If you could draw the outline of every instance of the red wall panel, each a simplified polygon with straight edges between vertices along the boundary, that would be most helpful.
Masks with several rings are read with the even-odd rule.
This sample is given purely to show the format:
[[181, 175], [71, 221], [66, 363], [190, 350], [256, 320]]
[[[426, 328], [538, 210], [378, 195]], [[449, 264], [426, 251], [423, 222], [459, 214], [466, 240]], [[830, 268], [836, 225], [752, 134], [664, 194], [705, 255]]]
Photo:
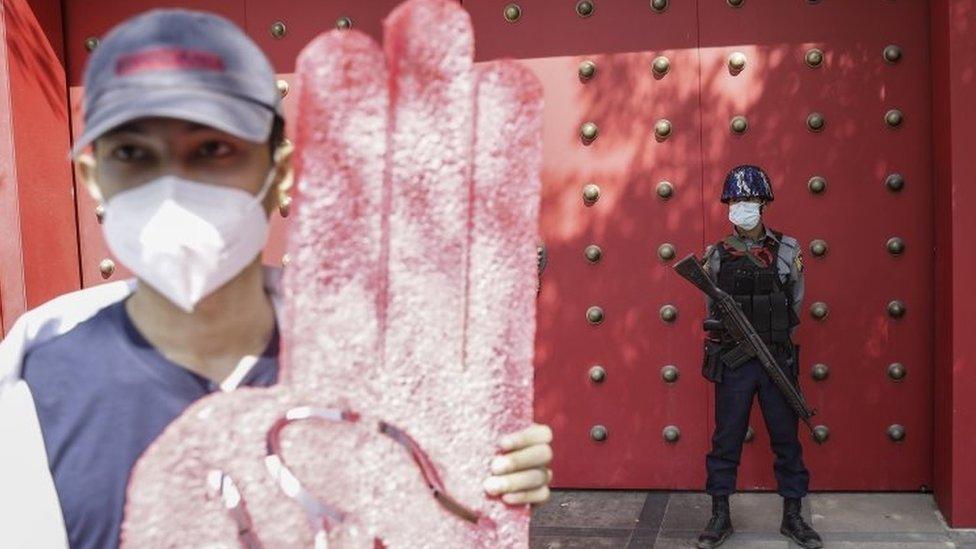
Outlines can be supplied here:
[[936, 190], [936, 336], [935, 361], [937, 366], [935, 390], [935, 486], [937, 499], [950, 524], [956, 527], [976, 527], [976, 500], [971, 487], [976, 486], [976, 439], [973, 419], [976, 415], [976, 368], [976, 342], [969, 335], [976, 306], [969, 283], [975, 266], [970, 243], [976, 235], [976, 219], [970, 212], [976, 196], [972, 183], [976, 174], [976, 157], [972, 153], [972, 144], [976, 139], [976, 111], [972, 103], [976, 88], [972, 73], [976, 58], [976, 39], [972, 31], [972, 23], [976, 17], [976, 3], [972, 0], [934, 0], [931, 4], [932, 55], [934, 100], [932, 104]]
[[[0, 89], [0, 244], [0, 291], [5, 332], [22, 312], [62, 293], [78, 288], [78, 247], [75, 228], [73, 188], [67, 154], [69, 146], [69, 130], [64, 68], [60, 59], [60, 43], [50, 41], [49, 37], [61, 35], [58, 3], [53, 1], [4, 0], [0, 5]], [[35, 15], [35, 11], [43, 15], [40, 21]]]

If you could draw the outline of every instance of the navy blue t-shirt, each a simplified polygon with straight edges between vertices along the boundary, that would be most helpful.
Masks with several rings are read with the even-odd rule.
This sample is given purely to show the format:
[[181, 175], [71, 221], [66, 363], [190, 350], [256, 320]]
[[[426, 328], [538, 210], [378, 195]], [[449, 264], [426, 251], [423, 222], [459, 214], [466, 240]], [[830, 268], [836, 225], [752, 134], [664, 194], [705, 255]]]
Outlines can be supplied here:
[[[166, 359], [138, 331], [129, 318], [122, 301], [109, 306], [68, 332], [34, 348], [25, 357], [23, 375], [34, 398], [51, 471], [64, 517], [70, 545], [73, 549], [100, 549], [118, 546], [127, 482], [134, 463], [153, 440], [193, 402], [219, 389], [217, 384]], [[243, 380], [241, 386], [270, 386], [277, 381], [278, 332], [276, 328], [268, 347]]]

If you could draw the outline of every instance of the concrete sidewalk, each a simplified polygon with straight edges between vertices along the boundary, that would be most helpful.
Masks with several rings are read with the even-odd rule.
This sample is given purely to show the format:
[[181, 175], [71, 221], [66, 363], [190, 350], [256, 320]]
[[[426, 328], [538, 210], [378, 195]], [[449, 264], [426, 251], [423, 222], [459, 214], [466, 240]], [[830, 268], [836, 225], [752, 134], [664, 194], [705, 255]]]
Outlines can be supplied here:
[[[534, 509], [530, 545], [533, 549], [600, 548], [656, 548], [665, 549], [694, 547], [694, 541], [710, 515], [710, 499], [704, 493], [666, 492], [556, 490], [547, 504]], [[976, 549], [976, 530], [950, 530], [940, 515], [930, 494], [900, 493], [820, 493], [809, 496], [804, 502], [804, 512], [808, 520], [823, 537], [827, 548], [901, 549], [958, 548]], [[778, 495], [766, 493], [734, 494], [731, 502], [735, 535], [721, 547], [732, 549], [785, 549], [798, 547], [779, 534], [782, 503]]]

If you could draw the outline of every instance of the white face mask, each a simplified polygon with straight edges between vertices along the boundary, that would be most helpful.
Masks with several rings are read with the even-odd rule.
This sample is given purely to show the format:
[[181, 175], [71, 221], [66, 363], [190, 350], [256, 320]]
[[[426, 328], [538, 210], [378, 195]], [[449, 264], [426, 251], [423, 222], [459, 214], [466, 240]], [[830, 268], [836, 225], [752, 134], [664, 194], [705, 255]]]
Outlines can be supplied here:
[[261, 204], [274, 179], [275, 169], [268, 174], [259, 194], [255, 196], [243, 190], [199, 183], [168, 175], [118, 194], [106, 203], [103, 231], [110, 250], [122, 264], [186, 312], [191, 312], [199, 301], [232, 279], [251, 263], [264, 247], [269, 233], [268, 217]]
[[729, 205], [729, 219], [733, 224], [746, 231], [754, 229], [761, 222], [761, 204], [756, 202], [739, 202]]

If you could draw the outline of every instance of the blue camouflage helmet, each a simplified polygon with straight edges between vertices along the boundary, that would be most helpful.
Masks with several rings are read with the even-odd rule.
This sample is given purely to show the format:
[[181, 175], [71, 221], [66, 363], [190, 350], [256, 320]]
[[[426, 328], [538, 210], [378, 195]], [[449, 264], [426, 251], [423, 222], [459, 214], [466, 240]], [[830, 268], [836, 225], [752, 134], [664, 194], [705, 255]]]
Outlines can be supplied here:
[[769, 177], [760, 167], [752, 165], [740, 165], [730, 170], [725, 179], [721, 202], [726, 203], [734, 199], [760, 198], [767, 202], [772, 202], [774, 198]]

